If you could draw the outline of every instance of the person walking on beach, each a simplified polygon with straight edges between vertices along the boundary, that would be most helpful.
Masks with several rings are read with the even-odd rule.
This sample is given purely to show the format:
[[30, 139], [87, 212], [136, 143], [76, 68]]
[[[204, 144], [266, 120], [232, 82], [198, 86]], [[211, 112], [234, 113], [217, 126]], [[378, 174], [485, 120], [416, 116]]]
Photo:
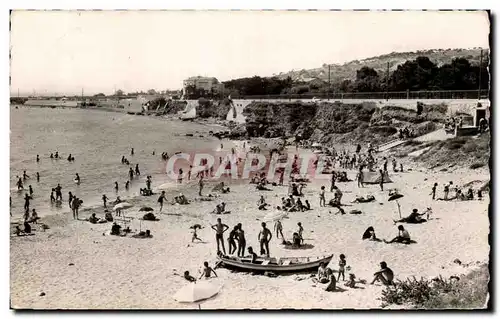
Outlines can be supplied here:
[[260, 243], [261, 255], [265, 255], [268, 257], [270, 256], [269, 243], [272, 238], [272, 233], [266, 228], [266, 224], [264, 221], [261, 225], [263, 229], [259, 232], [258, 239]]
[[128, 192], [129, 189], [130, 181], [126, 181], [125, 186], [125, 188]]
[[55, 190], [56, 189], [52, 188], [50, 197], [50, 201], [51, 203], [55, 202], [55, 199], [54, 194]]
[[284, 170], [282, 170], [280, 174], [279, 180], [279, 184], [277, 185], [282, 186], [283, 186], [284, 182]]
[[395, 158], [393, 158], [392, 161], [392, 167], [394, 172], [398, 171], [397, 170], [397, 163]]
[[449, 184], [445, 184], [444, 187], [444, 200], [447, 200], [448, 198], [450, 187], [453, 183], [451, 181]]
[[217, 224], [211, 226], [211, 227], [216, 233], [217, 252], [220, 252], [220, 245], [222, 246], [222, 250], [225, 256], [226, 253], [223, 236], [223, 233], [230, 227], [221, 222], [221, 218], [217, 218]]
[[25, 169], [23, 172], [23, 180], [29, 179], [30, 178], [29, 175], [28, 176]]
[[274, 228], [274, 229], [276, 233], [276, 238], [280, 238], [279, 236], [280, 234], [283, 241], [284, 239], [283, 232], [283, 227], [281, 222], [282, 221], [278, 219], [275, 223]]
[[107, 208], [107, 204], [106, 206], [108, 198], [107, 197], [104, 193], [102, 196], [102, 199], [104, 208]]
[[30, 201], [33, 198], [27, 194], [25, 194], [25, 199], [24, 197], [25, 202], [24, 207], [25, 211], [28, 211], [29, 213]]
[[36, 174], [37, 182], [40, 182], [40, 176], [38, 171]]
[[320, 202], [319, 200], [320, 207], [324, 207], [326, 206], [325, 191], [325, 186], [321, 186], [321, 189], [319, 197], [320, 197]]
[[56, 195], [56, 202], [59, 198], [60, 201], [62, 201], [62, 188], [60, 184], [59, 183], [55, 189]]
[[364, 187], [364, 174], [361, 167], [360, 168], [358, 171], [356, 178], [358, 187]]
[[136, 164], [135, 169], [135, 173], [138, 177], [140, 175], [139, 164]]
[[131, 166], [129, 169], [129, 178], [131, 181], [134, 177], [134, 172]]
[[188, 182], [191, 178], [191, 175], [193, 166], [191, 164], [188, 171], [188, 177], [187, 175]]
[[381, 168], [379, 171], [380, 174], [379, 179], [379, 184], [382, 192], [383, 190], [384, 176], [384, 172]]
[[432, 191], [430, 195], [432, 195], [432, 200], [435, 200], [436, 192], [438, 184], [439, 183], [434, 183], [434, 186], [432, 187]]
[[33, 186], [29, 185], [29, 194], [32, 198], [34, 192], [32, 187]]
[[336, 177], [337, 179], [336, 172], [334, 171], [332, 171], [331, 181], [330, 192], [333, 192], [335, 185]]
[[119, 186], [118, 187], [118, 182], [115, 181], [115, 185], [114, 189], [115, 187], [115, 192], [118, 192]]
[[182, 183], [183, 175], [183, 169], [181, 168], [179, 168], [178, 179], [178, 183]]
[[203, 179], [203, 175], [201, 175], [198, 183], [199, 187], [199, 191], [198, 193], [200, 197], [202, 196], [202, 192], [204, 185]]
[[342, 274], [342, 280], [345, 281], [345, 269], [346, 263], [345, 256], [344, 254], [340, 254], [339, 259], [339, 265], [338, 276], [337, 281], [340, 281], [340, 277]]
[[24, 189], [22, 180], [23, 179], [19, 178], [16, 184], [17, 185], [17, 189], [20, 190]]
[[68, 193], [68, 203], [70, 210], [72, 206], [72, 202], [74, 197], [71, 191], [69, 192]]
[[384, 160], [383, 165], [383, 171], [386, 172], [387, 172], [387, 169], [388, 161], [386, 157], [383, 157], [383, 162]]
[[245, 236], [244, 231], [242, 228], [242, 224], [238, 222], [237, 226], [238, 230], [237, 235], [238, 245], [238, 249], [237, 256], [240, 257], [244, 257], [246, 244], [246, 240]]
[[151, 176], [147, 176], [146, 185], [147, 189], [149, 190], [151, 189], [151, 185], [152, 181], [151, 180]]
[[164, 201], [166, 201], [165, 192], [166, 191], [162, 191], [161, 195], [160, 196], [157, 201], [160, 205], [160, 213], [162, 210]]

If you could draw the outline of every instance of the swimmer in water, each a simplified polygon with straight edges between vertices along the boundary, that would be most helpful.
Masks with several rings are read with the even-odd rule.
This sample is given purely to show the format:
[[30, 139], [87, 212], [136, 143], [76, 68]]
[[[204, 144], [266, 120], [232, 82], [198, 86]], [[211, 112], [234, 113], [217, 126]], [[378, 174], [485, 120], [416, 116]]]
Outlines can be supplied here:
[[80, 184], [80, 180], [81, 181], [78, 173], [76, 173], [76, 175], [75, 180], [77, 184]]
[[130, 180], [132, 180], [134, 176], [134, 173], [132, 168], [130, 166], [129, 171], [129, 176]]
[[57, 150], [54, 157], [57, 159], [59, 158], [58, 152]]
[[25, 169], [23, 172], [23, 180], [25, 180], [29, 178], [30, 178], [29, 175], [28, 176]]
[[131, 153], [130, 153], [132, 157], [134, 154], [134, 148], [131, 148]]
[[54, 157], [53, 153], [51, 153], [50, 156], [51, 159], [55, 158]]
[[39, 162], [40, 160], [38, 153], [36, 157], [36, 162]]
[[139, 164], [136, 164], [135, 169], [135, 173], [136, 175], [140, 175]]
[[128, 180], [125, 184], [125, 189], [128, 190], [129, 190], [129, 186], [130, 182]]
[[22, 180], [23, 179], [19, 178], [16, 184], [17, 184], [18, 191], [19, 190], [20, 190], [24, 189]]
[[50, 198], [51, 203], [55, 202], [55, 200], [56, 200], [54, 196], [55, 188], [52, 188]]
[[38, 171], [36, 174], [37, 182], [41, 181], [40, 180], [40, 176]]

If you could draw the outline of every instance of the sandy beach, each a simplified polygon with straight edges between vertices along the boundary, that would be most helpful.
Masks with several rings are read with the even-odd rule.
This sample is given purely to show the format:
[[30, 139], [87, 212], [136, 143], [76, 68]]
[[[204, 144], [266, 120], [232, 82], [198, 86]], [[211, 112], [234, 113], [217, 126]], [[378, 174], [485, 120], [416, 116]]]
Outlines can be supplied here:
[[[230, 228], [241, 222], [246, 233], [247, 246], [259, 247], [257, 238], [262, 218], [267, 212], [258, 210], [256, 203], [262, 194], [273, 207], [280, 205], [281, 197], [287, 196], [288, 186], [272, 187], [274, 191], [256, 191], [254, 185], [244, 181], [227, 181], [232, 191], [213, 201], [195, 201], [188, 205], [166, 205], [162, 214], [158, 213], [157, 196], [142, 197], [134, 202], [135, 207], [127, 211], [126, 215], [134, 218], [130, 225], [131, 229], [150, 229], [154, 238], [139, 239], [109, 235], [110, 223], [100, 224], [72, 220], [70, 214], [54, 216], [41, 220], [52, 228], [29, 237], [11, 237], [11, 304], [13, 308], [56, 309], [156, 309], [197, 308], [198, 304], [183, 304], [173, 300], [172, 295], [186, 283], [181, 276], [186, 269], [196, 277], [200, 276], [204, 260], [213, 266], [216, 261], [215, 234], [210, 228], [219, 216]], [[313, 210], [305, 212], [292, 212], [283, 222], [285, 237], [291, 238], [298, 222], [303, 222], [305, 243], [314, 247], [304, 250], [286, 250], [274, 237], [270, 246], [271, 256], [312, 256], [333, 254], [331, 268], [337, 270], [339, 254], [345, 254], [351, 273], [355, 273], [357, 278], [370, 281], [380, 261], [386, 261], [399, 279], [413, 276], [431, 278], [439, 275], [446, 276], [466, 273], [482, 262], [488, 262], [489, 244], [488, 196], [481, 201], [451, 202], [433, 201], [429, 193], [434, 182], [442, 184], [452, 180], [455, 184], [462, 185], [473, 180], [488, 181], [488, 171], [458, 169], [451, 172], [433, 172], [405, 163], [405, 173], [389, 173], [394, 183], [384, 185], [388, 188], [397, 188], [405, 197], [400, 200], [403, 217], [410, 214], [412, 207], [424, 211], [426, 207], [432, 207], [434, 214], [428, 223], [405, 226], [417, 244], [401, 245], [362, 241], [360, 237], [367, 227], [373, 226], [379, 238], [390, 239], [397, 235], [397, 229], [393, 222], [398, 216], [396, 203], [387, 201], [387, 189], [383, 193], [376, 184], [358, 188], [355, 182], [337, 183], [344, 193], [343, 202], [347, 204], [346, 211], [357, 209], [363, 211], [361, 215], [339, 215], [336, 208], [319, 208], [318, 196], [321, 185], [329, 187], [329, 180], [314, 180], [304, 189], [305, 199], [309, 199]], [[347, 289], [342, 292], [326, 292], [323, 285], [313, 283], [308, 275], [284, 275], [277, 278], [234, 272], [218, 267], [218, 278], [209, 280], [224, 286], [217, 296], [201, 303], [202, 309], [268, 309], [291, 308], [306, 309], [379, 308], [381, 285], [359, 285], [362, 289]], [[168, 200], [182, 191], [191, 201], [197, 197], [197, 181], [191, 181], [167, 192]], [[153, 206], [160, 221], [138, 221], [143, 214], [138, 211], [139, 206]], [[192, 244], [189, 226], [196, 222], [205, 227], [197, 233], [204, 242]], [[374, 194], [376, 203], [350, 204], [356, 195]], [[225, 201], [231, 214], [223, 215], [209, 214], [220, 201]], [[103, 208], [98, 208], [80, 213], [81, 218], [90, 216], [92, 211], [103, 218]], [[206, 190], [210, 190], [216, 182], [207, 182]], [[355, 171], [348, 171], [349, 178], [354, 179]], [[458, 258], [463, 265], [453, 263]], [[334, 196], [327, 193], [327, 201]]]

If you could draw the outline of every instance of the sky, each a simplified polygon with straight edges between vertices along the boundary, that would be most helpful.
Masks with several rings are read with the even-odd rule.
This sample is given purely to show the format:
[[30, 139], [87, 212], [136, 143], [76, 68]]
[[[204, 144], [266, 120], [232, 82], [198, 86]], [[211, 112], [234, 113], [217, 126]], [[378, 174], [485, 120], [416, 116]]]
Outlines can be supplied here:
[[254, 75], [269, 76], [275, 73], [319, 67], [325, 63], [342, 63], [388, 53], [432, 49], [488, 47], [489, 21], [486, 12], [449, 11], [445, 12], [428, 11], [370, 12], [332, 11], [13, 11], [11, 15], [10, 49], [11, 53], [11, 94], [32, 94], [82, 94], [113, 93], [116, 88], [128, 92], [152, 89], [161, 90], [181, 88], [183, 80], [191, 76], [214, 76], [221, 81]]

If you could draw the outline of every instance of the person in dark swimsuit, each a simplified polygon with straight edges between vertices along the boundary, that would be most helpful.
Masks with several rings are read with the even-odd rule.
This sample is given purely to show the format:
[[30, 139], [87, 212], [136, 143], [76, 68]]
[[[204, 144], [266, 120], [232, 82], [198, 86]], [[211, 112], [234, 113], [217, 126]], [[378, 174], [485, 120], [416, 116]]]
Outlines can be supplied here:
[[229, 250], [229, 254], [232, 254], [237, 251], [236, 241], [238, 229], [236, 225], [230, 233], [229, 232], [228, 242]]
[[257, 257], [258, 257], [256, 253], [254, 252], [252, 247], [248, 247], [248, 253], [250, 254], [251, 258], [251, 263], [256, 263], [256, 261]]
[[237, 234], [238, 246], [238, 251], [237, 255], [240, 257], [243, 257], [245, 253], [246, 240], [245, 237], [244, 232], [242, 228], [242, 224], [240, 223], [239, 222], [237, 226], [238, 230]]
[[212, 229], [216, 232], [217, 252], [220, 252], [220, 245], [222, 245], [222, 250], [225, 256], [226, 253], [223, 236], [223, 233], [230, 227], [226, 225], [221, 222], [221, 218], [217, 218], [217, 224], [211, 226]]

